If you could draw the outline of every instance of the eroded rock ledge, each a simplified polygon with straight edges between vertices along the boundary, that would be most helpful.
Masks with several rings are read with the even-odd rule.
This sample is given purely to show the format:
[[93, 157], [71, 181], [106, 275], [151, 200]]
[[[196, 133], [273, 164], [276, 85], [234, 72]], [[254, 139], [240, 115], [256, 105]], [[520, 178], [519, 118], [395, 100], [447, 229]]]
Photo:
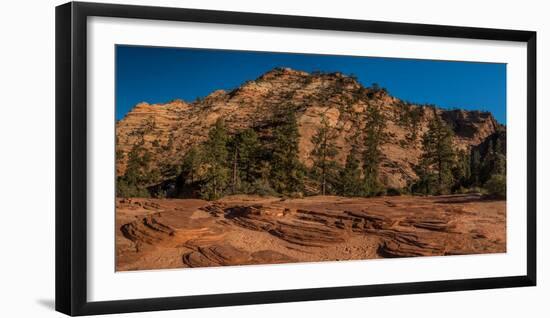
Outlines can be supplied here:
[[199, 267], [341, 260], [490, 253], [506, 252], [505, 201], [487, 201], [476, 195], [455, 195], [439, 197], [346, 198], [323, 196], [292, 200], [239, 196], [226, 198], [213, 202], [198, 200], [164, 200], [142, 199], [119, 200], [117, 204], [117, 270], [186, 267]]

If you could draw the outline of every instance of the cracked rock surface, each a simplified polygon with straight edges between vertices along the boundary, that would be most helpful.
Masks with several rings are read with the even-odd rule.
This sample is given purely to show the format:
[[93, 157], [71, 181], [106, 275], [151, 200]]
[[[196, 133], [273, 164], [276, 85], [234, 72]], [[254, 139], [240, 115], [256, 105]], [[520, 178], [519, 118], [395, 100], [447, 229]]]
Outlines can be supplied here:
[[295, 199], [238, 195], [211, 202], [194, 199], [117, 199], [116, 232], [116, 267], [117, 271], [171, 268], [200, 267], [352, 260], [405, 257], [458, 255], [506, 252], [506, 202], [487, 200], [477, 195], [455, 195], [431, 197], [415, 197], [409, 196], [366, 198], [347, 198], [332, 196], [319, 196]]

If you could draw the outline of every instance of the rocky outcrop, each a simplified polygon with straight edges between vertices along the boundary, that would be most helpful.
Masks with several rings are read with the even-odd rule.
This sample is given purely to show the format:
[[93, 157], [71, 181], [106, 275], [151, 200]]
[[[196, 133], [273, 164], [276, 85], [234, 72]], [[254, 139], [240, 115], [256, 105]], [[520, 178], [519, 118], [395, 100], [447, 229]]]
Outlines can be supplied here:
[[[310, 155], [312, 148], [311, 138], [319, 127], [323, 114], [338, 133], [336, 143], [339, 150], [336, 160], [343, 163], [351, 147], [349, 142], [356, 133], [362, 139], [365, 126], [365, 111], [369, 105], [379, 106], [386, 118], [388, 139], [382, 146], [383, 158], [380, 168], [382, 181], [387, 187], [401, 188], [417, 177], [413, 169], [421, 154], [421, 136], [426, 131], [428, 121], [434, 113], [429, 107], [420, 105], [409, 105], [407, 109], [404, 102], [388, 94], [384, 89], [365, 88], [354, 78], [340, 73], [322, 74], [311, 74], [286, 68], [277, 68], [229, 92], [218, 90], [204, 98], [190, 103], [178, 100], [163, 104], [140, 103], [116, 124], [117, 175], [122, 175], [126, 169], [127, 155], [135, 144], [140, 144], [150, 152], [154, 166], [150, 168], [160, 171], [160, 180], [171, 177], [169, 168], [180, 163], [181, 159], [190, 148], [206, 140], [209, 130], [219, 118], [223, 118], [230, 132], [235, 132], [248, 128], [254, 128], [261, 137], [269, 136], [274, 124], [274, 115], [281, 106], [293, 105], [297, 110], [297, 118], [301, 137], [299, 143], [301, 161], [307, 166], [312, 166]], [[452, 126], [456, 134], [454, 141], [457, 147], [466, 150], [481, 143], [501, 127], [489, 112], [436, 109], [435, 114], [440, 116]], [[420, 114], [414, 125], [404, 120], [411, 111]], [[416, 138], [411, 139], [411, 132], [416, 129]]]
[[141, 205], [131, 204], [117, 199], [117, 223], [120, 229], [117, 233], [117, 270], [125, 270], [265, 264], [383, 258], [496, 253], [506, 253], [506, 201], [488, 200], [477, 194], [416, 197], [410, 196], [363, 198], [345, 198], [334, 196], [316, 196], [299, 199], [286, 199], [240, 195], [227, 197], [217, 201], [207, 201], [184, 199], [132, 199]]
[[475, 145], [479, 144], [502, 127], [489, 112], [457, 110], [451, 110], [449, 111], [442, 111], [441, 114], [442, 118], [454, 129], [456, 136], [460, 143], [471, 145]]

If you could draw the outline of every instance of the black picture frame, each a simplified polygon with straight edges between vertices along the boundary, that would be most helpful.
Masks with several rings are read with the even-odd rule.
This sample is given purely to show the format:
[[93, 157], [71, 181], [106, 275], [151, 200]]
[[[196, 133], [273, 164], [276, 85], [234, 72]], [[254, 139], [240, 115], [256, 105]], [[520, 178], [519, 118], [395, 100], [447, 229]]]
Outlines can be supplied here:
[[[70, 2], [56, 8], [56, 275], [56, 310], [69, 315], [84, 315], [193, 308], [301, 301], [469, 290], [527, 286], [536, 286], [536, 32], [511, 30], [357, 20], [189, 9], [92, 3]], [[91, 302], [87, 302], [87, 220], [86, 216], [87, 198], [87, 70], [87, 18], [92, 16], [177, 21], [309, 29], [361, 32], [388, 34], [525, 42], [527, 46], [527, 190], [527, 275], [520, 276], [435, 281], [357, 286], [238, 293]]]

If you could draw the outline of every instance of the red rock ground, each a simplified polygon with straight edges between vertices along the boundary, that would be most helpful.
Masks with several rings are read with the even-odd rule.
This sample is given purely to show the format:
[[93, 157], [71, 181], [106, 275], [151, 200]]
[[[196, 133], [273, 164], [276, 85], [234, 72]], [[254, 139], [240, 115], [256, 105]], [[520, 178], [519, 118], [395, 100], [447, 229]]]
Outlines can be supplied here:
[[243, 195], [228, 197], [212, 202], [193, 199], [117, 199], [116, 234], [116, 271], [193, 267], [327, 261], [399, 257], [494, 253], [506, 253], [506, 202], [487, 200], [475, 194], [425, 197], [407, 196], [367, 198], [347, 198], [331, 196], [321, 196], [298, 199], [265, 198]]

